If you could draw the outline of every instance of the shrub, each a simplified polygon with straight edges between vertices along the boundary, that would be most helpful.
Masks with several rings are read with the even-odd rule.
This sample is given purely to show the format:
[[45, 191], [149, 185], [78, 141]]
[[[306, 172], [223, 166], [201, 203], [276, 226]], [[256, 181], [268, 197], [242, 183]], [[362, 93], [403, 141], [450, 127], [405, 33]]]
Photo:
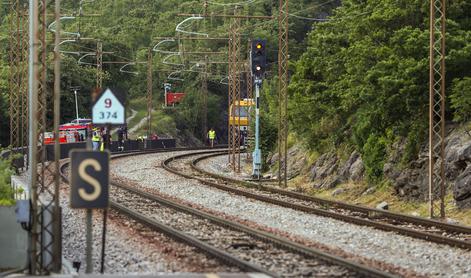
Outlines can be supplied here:
[[0, 157], [0, 205], [4, 206], [7, 205], [13, 205], [15, 202], [13, 198], [14, 192], [14, 190], [12, 189], [10, 184], [11, 176], [14, 172], [14, 171], [11, 166], [11, 162], [12, 158], [6, 159], [4, 159]]
[[454, 121], [467, 121], [471, 119], [471, 77], [466, 77], [462, 79], [455, 79], [453, 82], [453, 88], [451, 94], [450, 93], [451, 106], [454, 110]]
[[382, 136], [371, 134], [368, 138], [362, 150], [362, 158], [364, 162], [366, 171], [367, 178], [369, 182], [377, 182], [381, 180], [383, 176], [383, 171], [384, 163], [386, 155], [387, 140]]

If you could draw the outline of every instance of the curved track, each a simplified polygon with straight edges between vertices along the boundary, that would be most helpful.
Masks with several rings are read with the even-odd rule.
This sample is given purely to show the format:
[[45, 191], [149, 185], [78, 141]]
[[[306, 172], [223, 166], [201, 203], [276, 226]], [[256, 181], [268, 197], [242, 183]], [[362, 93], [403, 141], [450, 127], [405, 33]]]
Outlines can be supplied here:
[[[471, 227], [451, 224], [424, 218], [410, 216], [402, 214], [329, 200], [311, 196], [249, 181], [235, 179], [213, 173], [199, 167], [197, 163], [212, 157], [226, 154], [222, 152], [217, 152], [208, 155], [196, 154], [185, 154], [172, 157], [162, 162], [162, 167], [173, 173], [187, 178], [196, 179], [207, 185], [226, 191], [261, 201], [313, 214], [336, 219], [354, 224], [367, 226], [433, 242], [471, 250]], [[177, 164], [179, 166], [171, 166]]]
[[[310, 277], [320, 275], [347, 277], [393, 277], [391, 275], [317, 250], [300, 245], [274, 235], [256, 230], [241, 224], [227, 220], [143, 191], [134, 187], [123, 184], [112, 183], [114, 190], [124, 191], [141, 199], [124, 205], [123, 202], [109, 201], [112, 208], [152, 227], [179, 240], [196, 247], [213, 256], [221, 258], [227, 263], [236, 266], [245, 271], [260, 272], [276, 277], [280, 272], [282, 276], [289, 275], [288, 271], [301, 265], [304, 269], [300, 276]], [[245, 242], [242, 245], [251, 250], [240, 258], [213, 246], [198, 238], [190, 236], [188, 232], [181, 231], [145, 215], [137, 209], [130, 207], [149, 202], [153, 202], [152, 214], [156, 214], [155, 210], [159, 207], [165, 207], [177, 212], [187, 214], [211, 223], [219, 229], [227, 229], [233, 232], [223, 232], [222, 234], [236, 233], [245, 240], [249, 239], [250, 245]], [[266, 256], [265, 260], [270, 260], [281, 255], [285, 265], [273, 265], [267, 271], [267, 261], [262, 268], [241, 258], [247, 258], [251, 253]], [[113, 156], [115, 158], [141, 154], [133, 153]], [[62, 172], [67, 165], [65, 162], [61, 167]], [[209, 152], [198, 152], [200, 154]], [[133, 199], [131, 197], [122, 199]], [[192, 225], [198, 227], [201, 225]]]
[[[272, 273], [258, 266], [251, 264], [214, 247], [209, 245], [204, 242], [197, 239], [171, 227], [155, 220], [151, 217], [146, 216], [138, 211], [129, 208], [115, 201], [109, 200], [110, 207], [120, 213], [124, 214], [137, 221], [151, 228], [156, 231], [164, 234], [186, 244], [193, 246], [205, 253], [221, 261], [226, 264], [237, 267], [244, 271], [251, 272], [264, 273], [272, 276]], [[112, 159], [135, 155], [152, 153], [167, 152], [178, 150], [190, 150], [183, 148], [181, 149], [172, 149], [157, 151], [132, 152], [116, 154], [112, 156]], [[67, 183], [69, 183], [68, 175], [67, 175], [66, 170], [71, 162], [67, 161], [61, 164], [60, 171], [62, 179]]]

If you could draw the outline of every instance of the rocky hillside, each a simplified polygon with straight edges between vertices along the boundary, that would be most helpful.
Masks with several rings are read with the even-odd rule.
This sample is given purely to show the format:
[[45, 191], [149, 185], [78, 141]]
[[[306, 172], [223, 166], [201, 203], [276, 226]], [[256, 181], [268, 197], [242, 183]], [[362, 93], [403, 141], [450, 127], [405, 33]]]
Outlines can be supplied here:
[[[342, 159], [337, 153], [328, 152], [321, 155], [312, 163], [308, 163], [306, 152], [297, 144], [289, 149], [289, 176], [291, 180], [297, 177], [304, 176], [309, 182], [309, 186], [314, 189], [332, 189], [344, 183], [364, 184], [364, 194], [374, 191], [378, 183], [374, 184], [367, 182], [365, 175], [365, 167], [361, 155], [355, 151], [351, 152], [347, 159]], [[394, 189], [395, 194], [403, 199], [423, 201], [427, 200], [428, 188], [428, 146], [424, 144], [419, 153], [418, 157], [404, 166], [401, 161], [406, 147], [404, 140], [393, 144], [383, 168], [384, 178], [380, 183], [388, 182]], [[448, 188], [452, 195], [457, 207], [462, 208], [471, 208], [471, 131], [463, 126], [454, 126], [449, 128], [446, 140], [445, 160], [445, 171]], [[269, 158], [268, 163], [273, 166], [277, 160], [277, 154]]]

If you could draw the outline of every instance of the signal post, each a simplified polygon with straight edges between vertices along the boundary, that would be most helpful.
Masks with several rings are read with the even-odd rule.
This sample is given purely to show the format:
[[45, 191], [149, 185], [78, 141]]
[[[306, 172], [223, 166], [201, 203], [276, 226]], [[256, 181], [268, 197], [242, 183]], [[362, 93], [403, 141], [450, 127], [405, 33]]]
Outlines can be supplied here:
[[255, 101], [256, 106], [255, 125], [255, 146], [253, 154], [253, 167], [252, 176], [255, 178], [260, 179], [261, 174], [262, 160], [260, 145], [260, 90], [262, 83], [263, 76], [266, 69], [266, 40], [255, 40], [252, 42], [250, 55], [251, 61], [251, 72], [255, 79], [255, 86], [256, 90]]

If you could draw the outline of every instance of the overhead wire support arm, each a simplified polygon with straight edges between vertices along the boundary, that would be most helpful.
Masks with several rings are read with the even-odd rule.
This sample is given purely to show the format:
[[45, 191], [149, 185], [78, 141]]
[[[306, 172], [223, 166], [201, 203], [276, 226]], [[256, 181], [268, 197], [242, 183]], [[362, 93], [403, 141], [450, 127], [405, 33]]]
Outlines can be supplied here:
[[203, 17], [199, 16], [190, 16], [190, 17], [182, 21], [178, 24], [177, 25], [175, 29], [176, 32], [184, 33], [186, 34], [199, 35], [208, 37], [209, 35], [205, 33], [201, 33], [197, 32], [188, 31], [181, 29], [185, 23], [191, 20], [200, 20], [204, 19]]
[[165, 39], [164, 39], [155, 45], [152, 49], [152, 51], [161, 53], [166, 54], [175, 54], [179, 52], [177, 51], [173, 51], [163, 50], [159, 49], [159, 46], [165, 43], [174, 42], [176, 42], [177, 41], [173, 38], [167, 38]]
[[135, 71], [131, 71], [125, 70], [126, 67], [136, 65], [136, 63], [132, 62], [124, 64], [120, 69], [119, 71], [125, 73], [129, 73], [137, 76], [138, 74], [139, 76], [139, 72]]
[[212, 14], [193, 14], [181, 13], [176, 15], [179, 16], [197, 17], [206, 18], [211, 17], [228, 18], [247, 19], [274, 19], [274, 17], [272, 16], [256, 16], [236, 15], [232, 15]]
[[182, 37], [178, 38], [172, 37], [155, 37], [152, 39], [157, 40], [178, 40], [176, 39], [183, 40], [229, 40], [229, 38], [223, 37]]

